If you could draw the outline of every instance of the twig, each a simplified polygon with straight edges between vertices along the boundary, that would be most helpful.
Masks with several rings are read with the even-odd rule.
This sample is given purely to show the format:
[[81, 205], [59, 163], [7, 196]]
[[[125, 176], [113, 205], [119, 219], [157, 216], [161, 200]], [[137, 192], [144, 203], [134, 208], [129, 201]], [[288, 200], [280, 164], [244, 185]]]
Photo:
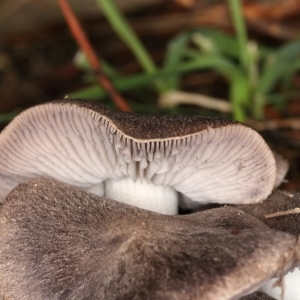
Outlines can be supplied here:
[[[290, 198], [293, 198], [294, 196], [294, 194], [289, 192], [285, 190], [281, 190], [277, 189], [276, 192], [284, 196], [286, 196]], [[281, 156], [282, 157], [280, 158], [285, 160], [282, 156], [277, 153], [273, 151], [274, 156], [277, 155], [277, 156]], [[276, 165], [277, 163], [277, 158], [276, 160]]]
[[263, 216], [266, 218], [273, 218], [283, 216], [294, 214], [299, 214], [300, 212], [300, 208], [296, 207], [298, 208], [290, 209], [285, 211], [281, 211], [274, 213]]
[[168, 92], [162, 95], [159, 100], [160, 107], [171, 107], [180, 104], [185, 104], [196, 105], [204, 108], [216, 110], [221, 112], [228, 113], [232, 111], [231, 105], [228, 101], [204, 95], [194, 93], [190, 93], [179, 91], [171, 91], [173, 92]]
[[63, 13], [70, 30], [74, 38], [83, 52], [84, 52], [88, 59], [95, 74], [100, 85], [105, 89], [112, 99], [118, 108], [123, 111], [132, 111], [126, 102], [114, 87], [108, 78], [103, 74], [100, 61], [97, 56], [90, 43], [86, 36], [82, 27], [72, 10], [67, 0], [57, 0], [60, 7]]

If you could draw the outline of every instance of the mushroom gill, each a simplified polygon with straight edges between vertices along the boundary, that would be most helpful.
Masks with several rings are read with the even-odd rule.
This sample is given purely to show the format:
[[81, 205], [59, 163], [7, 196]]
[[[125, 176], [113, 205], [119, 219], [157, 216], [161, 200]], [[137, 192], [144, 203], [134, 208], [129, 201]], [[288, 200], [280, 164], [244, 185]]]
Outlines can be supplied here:
[[[152, 191], [154, 186], [158, 193], [147, 193], [150, 206], [138, 204], [148, 209], [171, 214], [176, 213], [177, 199], [176, 192], [180, 192], [187, 198], [193, 201], [203, 203], [255, 203], [267, 198], [275, 185], [276, 175], [276, 165], [274, 157], [269, 148], [259, 134], [245, 125], [233, 121], [199, 116], [165, 115], [144, 115], [120, 112], [98, 105], [83, 101], [58, 101], [34, 107], [22, 113], [11, 122], [0, 135], [0, 188], [2, 201], [11, 190], [21, 182], [29, 178], [42, 177], [53, 178], [99, 195], [107, 195], [119, 201], [117, 194], [124, 194], [124, 189], [120, 189], [120, 185], [126, 186], [132, 200], [140, 198], [140, 188], [145, 191], [146, 185]], [[168, 185], [171, 204], [163, 195]], [[165, 198], [159, 205], [150, 197], [158, 199]]]

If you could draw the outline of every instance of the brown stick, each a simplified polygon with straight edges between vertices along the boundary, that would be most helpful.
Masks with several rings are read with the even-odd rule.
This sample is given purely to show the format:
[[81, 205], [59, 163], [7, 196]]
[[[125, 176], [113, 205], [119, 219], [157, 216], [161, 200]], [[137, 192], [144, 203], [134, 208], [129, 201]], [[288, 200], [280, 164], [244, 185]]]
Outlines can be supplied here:
[[297, 208], [292, 209], [284, 211], [281, 211], [270, 214], [263, 216], [266, 218], [273, 218], [283, 216], [294, 214], [299, 214], [300, 212], [300, 208], [297, 207]]
[[70, 30], [74, 38], [81, 49], [84, 52], [88, 59], [100, 85], [105, 89], [112, 99], [113, 101], [120, 110], [125, 111], [131, 112], [132, 111], [126, 102], [114, 87], [111, 82], [104, 74], [102, 71], [101, 64], [92, 46], [87, 38], [81, 25], [72, 10], [67, 0], [57, 0], [60, 7], [63, 13]]

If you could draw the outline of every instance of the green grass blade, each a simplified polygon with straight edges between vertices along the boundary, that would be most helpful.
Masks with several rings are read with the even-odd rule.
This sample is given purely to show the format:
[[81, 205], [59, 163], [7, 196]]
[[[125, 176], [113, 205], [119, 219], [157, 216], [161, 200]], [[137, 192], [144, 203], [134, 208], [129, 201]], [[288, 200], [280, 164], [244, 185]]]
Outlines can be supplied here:
[[[182, 34], [180, 34], [174, 38], [168, 43], [167, 50], [164, 61], [163, 66], [164, 69], [171, 68], [174, 66], [179, 65], [182, 61], [185, 56], [185, 51], [188, 43], [190, 39], [191, 34], [190, 32], [186, 32]], [[180, 88], [180, 72], [176, 75], [172, 76], [168, 76], [164, 81], [164, 86], [168, 91], [171, 90], [176, 90]]]
[[284, 60], [280, 60], [282, 61], [277, 61], [272, 65], [268, 66], [264, 71], [261, 76], [258, 88], [259, 93], [263, 94], [267, 94], [271, 92], [277, 82], [284, 80], [287, 76], [291, 77], [294, 73], [300, 69], [300, 60], [297, 61], [292, 64]]
[[[240, 60], [240, 54], [239, 45], [237, 40], [236, 37], [228, 34], [219, 30], [211, 29], [200, 29], [195, 31], [195, 33], [198, 33], [205, 36], [206, 37], [211, 39], [219, 53], [234, 59]], [[258, 45], [258, 50], [260, 54], [261, 58], [265, 58], [274, 53], [275, 51], [274, 49], [262, 45]]]
[[248, 62], [248, 49], [247, 51], [248, 38], [245, 24], [241, 7], [241, 0], [229, 0], [229, 9], [230, 7], [231, 16], [237, 36], [238, 44], [239, 44], [240, 62], [247, 70]]
[[101, 7], [102, 11], [108, 20], [115, 31], [131, 50], [144, 70], [148, 73], [153, 73], [156, 71], [156, 67], [151, 57], [138, 38], [127, 21], [116, 7], [113, 0], [96, 0], [97, 4]]
[[[147, 84], [155, 82], [156, 80], [192, 71], [212, 68], [218, 71], [228, 78], [230, 78], [233, 76], [240, 76], [240, 73], [234, 74], [238, 71], [233, 64], [228, 60], [217, 57], [205, 56], [189, 62], [179, 64], [179, 65], [168, 68], [162, 69], [157, 70], [154, 74], [138, 74], [127, 77], [112, 78], [112, 82], [117, 89], [121, 91], [127, 90], [146, 85]], [[105, 95], [101, 87], [92, 87], [92, 89], [88, 88], [83, 90], [72, 93], [68, 96], [75, 98], [86, 98], [89, 94], [90, 90], [90, 95], [101, 98]]]
[[[84, 53], [80, 50], [75, 54], [73, 61], [74, 64], [77, 68], [86, 72], [89, 74], [92, 74], [92, 70], [93, 71], [89, 62]], [[116, 69], [115, 69], [108, 63], [105, 60], [101, 59], [101, 66], [102, 70], [106, 76], [110, 77], [114, 77], [119, 76], [119, 74]]]
[[286, 45], [282, 46], [277, 52], [277, 59], [280, 60], [293, 60], [297, 58], [299, 58], [300, 48], [300, 42], [299, 40], [297, 41], [291, 42]]
[[[219, 56], [203, 56], [188, 62], [182, 63], [178, 65], [158, 70], [155, 74], [143, 74], [133, 75], [129, 77], [121, 77], [113, 79], [113, 83], [118, 90], [123, 91], [143, 86], [153, 82], [159, 79], [181, 74], [197, 70], [213, 69], [225, 76], [230, 81], [231, 89], [230, 96], [233, 104], [234, 118], [240, 121], [245, 121], [246, 117], [245, 112], [245, 107], [247, 106], [249, 94], [249, 87], [247, 79], [243, 73], [233, 64], [230, 61]], [[106, 95], [102, 88], [98, 86], [94, 86], [87, 89], [84, 89], [71, 94], [68, 96], [75, 98], [101, 98]]]
[[0, 121], [1, 123], [5, 123], [9, 122], [17, 115], [22, 111], [17, 110], [17, 111], [10, 112], [6, 113], [0, 114]]
[[255, 110], [254, 114], [257, 119], [263, 119], [263, 108], [268, 98], [268, 96], [273, 90], [276, 84], [281, 83], [287, 85], [288, 80], [290, 83], [291, 78], [296, 72], [300, 70], [300, 60], [296, 61], [292, 63], [286, 60], [275, 60], [273, 64], [266, 67], [261, 75], [260, 81], [259, 81], [256, 94], [254, 100], [254, 104]]

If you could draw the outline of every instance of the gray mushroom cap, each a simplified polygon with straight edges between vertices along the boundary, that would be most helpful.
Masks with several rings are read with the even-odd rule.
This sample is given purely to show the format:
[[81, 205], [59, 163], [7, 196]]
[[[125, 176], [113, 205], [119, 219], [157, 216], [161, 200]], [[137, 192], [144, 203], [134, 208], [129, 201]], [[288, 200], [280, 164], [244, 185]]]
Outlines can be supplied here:
[[35, 179], [21, 184], [10, 193], [0, 211], [0, 295], [6, 299], [138, 299], [172, 299], [233, 300], [257, 290], [267, 280], [275, 275], [279, 276], [299, 262], [299, 243], [296, 237], [287, 233], [273, 230], [252, 216], [230, 207], [225, 207], [184, 216], [165, 216], [99, 197], [76, 188], [53, 180], [43, 179]]
[[266, 200], [260, 203], [253, 204], [249, 205], [238, 205], [237, 208], [242, 211], [255, 217], [268, 226], [273, 229], [282, 231], [290, 233], [296, 236], [300, 236], [300, 193], [295, 191], [291, 191], [275, 190]]
[[[255, 217], [270, 227], [270, 228], [293, 234], [295, 237], [299, 238], [300, 230], [300, 192], [286, 191], [276, 190], [266, 200], [260, 203], [249, 205], [239, 205], [237, 208]], [[275, 283], [279, 280], [276, 278], [271, 280], [262, 288], [263, 290], [277, 299], [284, 300], [295, 300], [299, 299], [300, 289], [300, 272], [299, 267], [287, 274], [281, 279], [281, 286]]]
[[253, 294], [242, 297], [240, 300], [274, 300], [276, 299], [266, 294], [261, 291], [260, 291], [253, 293]]
[[34, 107], [22, 113], [11, 122], [0, 135], [0, 188], [2, 201], [12, 188], [26, 179], [42, 176], [59, 180], [102, 196], [101, 183], [108, 179], [117, 180], [128, 178], [133, 181], [147, 182], [156, 186], [170, 186], [190, 199], [203, 203], [215, 202], [220, 203], [251, 203], [263, 200], [270, 194], [274, 186], [276, 177], [276, 165], [274, 157], [269, 148], [258, 133], [242, 124], [232, 121], [209, 117], [172, 115], [164, 116], [144, 115], [120, 112], [84, 101], [58, 101]]

